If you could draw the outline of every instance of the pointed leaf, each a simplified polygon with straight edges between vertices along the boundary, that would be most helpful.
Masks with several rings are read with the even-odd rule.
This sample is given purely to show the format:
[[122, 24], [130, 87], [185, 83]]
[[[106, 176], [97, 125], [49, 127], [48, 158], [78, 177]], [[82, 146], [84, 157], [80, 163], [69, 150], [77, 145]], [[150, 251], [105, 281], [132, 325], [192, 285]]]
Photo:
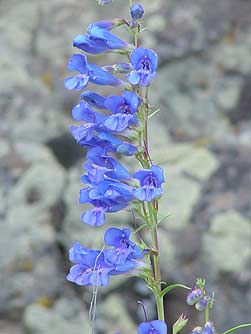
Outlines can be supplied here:
[[161, 291], [160, 293], [160, 297], [163, 297], [172, 290], [179, 287], [182, 288], [189, 290], [191, 290], [191, 288], [182, 284], [178, 283], [177, 284], [173, 284], [168, 286]]
[[236, 326], [232, 328], [231, 328], [223, 333], [221, 334], [228, 334], [233, 332], [239, 329], [247, 327], [251, 327], [251, 323], [246, 323], [248, 324], [243, 324]]

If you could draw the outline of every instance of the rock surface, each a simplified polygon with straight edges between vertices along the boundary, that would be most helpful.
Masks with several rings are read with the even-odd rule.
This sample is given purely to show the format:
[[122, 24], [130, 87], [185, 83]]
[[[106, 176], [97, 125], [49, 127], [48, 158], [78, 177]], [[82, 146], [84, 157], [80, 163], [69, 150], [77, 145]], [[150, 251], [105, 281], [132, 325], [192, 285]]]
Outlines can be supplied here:
[[[219, 332], [239, 323], [249, 321], [250, 297], [250, 247], [251, 191], [250, 187], [251, 123], [250, 102], [251, 80], [251, 37], [250, 2], [242, 0], [206, 1], [144, 0], [146, 29], [142, 35], [143, 46], [155, 48], [159, 55], [159, 74], [150, 91], [150, 98], [161, 110], [150, 121], [151, 153], [153, 161], [164, 165], [166, 178], [164, 195], [160, 202], [160, 218], [169, 215], [160, 225], [161, 265], [164, 279], [171, 283], [175, 281], [183, 282], [189, 285], [196, 276], [207, 276], [210, 290], [216, 290], [216, 305], [213, 313], [214, 321]], [[89, 247], [102, 247], [104, 228], [94, 230], [80, 222], [80, 214], [85, 209], [78, 204], [78, 195], [85, 151], [78, 147], [67, 132], [71, 122], [70, 109], [78, 100], [78, 94], [67, 93], [63, 86], [66, 60], [75, 51], [70, 43], [74, 36], [84, 32], [86, 26], [93, 21], [128, 15], [127, 1], [115, 0], [112, 6], [98, 6], [95, 0], [46, 0], [34, 1], [0, 0], [0, 56], [0, 182], [0, 285], [0, 332], [6, 334], [90, 333], [88, 322], [88, 311], [92, 291], [64, 282], [69, 265], [67, 255], [69, 246], [77, 239]], [[125, 277], [115, 277], [108, 288], [99, 290], [96, 320], [98, 334], [111, 334], [117, 331], [134, 333], [138, 322], [143, 320], [136, 301], [142, 299], [149, 310], [149, 317], [154, 317], [153, 299], [140, 280]], [[174, 291], [167, 299], [167, 319], [170, 324], [177, 319], [177, 314], [185, 311], [183, 292]], [[126, 211], [119, 215], [109, 215], [107, 226], [133, 226], [133, 217]], [[115, 62], [115, 56], [91, 57], [91, 61], [105, 64]], [[124, 161], [132, 172], [138, 168], [131, 158]], [[111, 94], [110, 90], [104, 87], [103, 94]]]

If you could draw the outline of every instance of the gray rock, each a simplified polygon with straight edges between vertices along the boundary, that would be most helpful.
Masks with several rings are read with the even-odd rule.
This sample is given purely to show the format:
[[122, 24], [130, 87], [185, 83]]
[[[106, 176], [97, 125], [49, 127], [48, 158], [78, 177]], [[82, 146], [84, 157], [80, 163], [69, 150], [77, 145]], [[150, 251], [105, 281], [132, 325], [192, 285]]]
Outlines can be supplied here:
[[[136, 326], [133, 322], [129, 315], [125, 304], [123, 300], [120, 295], [113, 294], [106, 299], [100, 306], [100, 314], [101, 318], [99, 322], [99, 325], [105, 333], [110, 334], [120, 332], [136, 333]], [[135, 299], [135, 303], [137, 302]]]
[[250, 238], [251, 240], [251, 223], [236, 212], [228, 212], [217, 215], [212, 221], [208, 232], [204, 234], [202, 243], [204, 250], [204, 256], [208, 263], [210, 263], [211, 269], [217, 272], [239, 272], [244, 271], [251, 257]]
[[1, 221], [0, 263], [1, 273], [0, 279], [2, 288], [0, 294], [0, 313], [6, 313], [10, 316], [20, 316], [17, 311], [22, 310], [25, 306], [42, 297], [53, 298], [59, 292], [64, 275], [59, 265], [60, 258], [56, 243], [56, 235], [53, 226], [53, 220], [52, 209], [60, 199], [64, 184], [64, 171], [55, 161], [48, 149], [31, 143], [13, 146], [12, 154], [8, 153], [5, 157], [4, 161], [15, 181], [15, 187], [9, 188], [7, 183], [4, 193], [6, 200], [4, 215]]
[[75, 299], [71, 299], [69, 308], [69, 300], [65, 299], [59, 299], [52, 308], [46, 308], [42, 306], [37, 304], [33, 304], [28, 307], [25, 312], [24, 319], [24, 326], [27, 334], [61, 334], [70, 333], [74, 334], [85, 333], [91, 333], [91, 329], [88, 323], [88, 312], [79, 301]]

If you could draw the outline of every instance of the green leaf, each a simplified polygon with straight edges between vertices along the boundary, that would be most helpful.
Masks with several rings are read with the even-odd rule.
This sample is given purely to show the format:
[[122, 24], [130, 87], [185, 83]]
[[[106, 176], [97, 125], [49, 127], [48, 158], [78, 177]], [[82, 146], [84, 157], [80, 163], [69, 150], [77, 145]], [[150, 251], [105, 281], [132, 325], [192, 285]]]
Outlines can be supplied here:
[[182, 284], [178, 283], [177, 284], [173, 284], [168, 286], [161, 291], [160, 293], [160, 297], [163, 297], [172, 290], [178, 287], [183, 288], [189, 290], [191, 290], [191, 288]]
[[157, 109], [151, 113], [148, 117], [148, 119], [150, 119], [161, 110], [159, 109]]
[[169, 214], [163, 217], [158, 220], [157, 225], [161, 224], [164, 220], [173, 215], [171, 214]]
[[143, 229], [149, 226], [147, 225], [149, 224], [144, 224], [140, 226], [138, 228], [132, 232], [133, 233], [137, 233]]
[[221, 334], [226, 334], [231, 333], [239, 329], [247, 327], [251, 327], [251, 323], [246, 323], [248, 324], [242, 324], [229, 329], [223, 333]]

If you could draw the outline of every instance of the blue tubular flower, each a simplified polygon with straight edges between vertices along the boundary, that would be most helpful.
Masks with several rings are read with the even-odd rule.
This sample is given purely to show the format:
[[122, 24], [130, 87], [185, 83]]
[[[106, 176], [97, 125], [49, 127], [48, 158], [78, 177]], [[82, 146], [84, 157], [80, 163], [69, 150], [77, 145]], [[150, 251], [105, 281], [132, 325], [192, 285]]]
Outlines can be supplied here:
[[74, 263], [78, 263], [82, 260], [83, 256], [88, 254], [88, 249], [81, 246], [79, 242], [75, 242], [71, 248], [70, 247], [69, 253], [69, 257], [70, 261]]
[[[109, 23], [108, 24], [106, 20], [105, 23], [98, 22], [95, 24], [91, 24], [88, 28], [88, 35], [79, 35], [74, 38], [73, 42], [73, 46], [74, 46], [88, 53], [97, 54], [112, 50], [123, 49], [128, 48], [128, 44], [113, 34], [109, 31], [112, 26], [113, 28], [113, 23]], [[114, 25], [119, 25], [125, 22], [118, 19]]]
[[106, 120], [105, 125], [108, 128], [115, 131], [122, 131], [129, 125], [136, 124], [138, 120], [136, 114], [138, 108], [142, 101], [135, 93], [126, 91], [122, 93], [122, 96], [108, 96], [105, 101], [105, 107], [111, 111], [114, 115], [111, 116]]
[[104, 225], [104, 224], [106, 217], [105, 213], [107, 210], [106, 208], [102, 207], [95, 207], [94, 209], [88, 210], [81, 215], [81, 220], [85, 223], [92, 226], [96, 226], [98, 227]]
[[120, 26], [125, 23], [125, 20], [123, 19], [113, 19], [115, 20], [105, 21], [98, 21], [93, 23], [88, 26], [87, 31], [90, 35], [91, 33], [91, 28], [95, 26], [101, 29], [104, 29], [109, 31], [115, 28], [116, 27]]
[[131, 233], [129, 229], [122, 229], [122, 230], [115, 228], [110, 228], [105, 232], [104, 241], [107, 246], [114, 246], [114, 249], [110, 250], [107, 254], [106, 259], [114, 264], [118, 264], [127, 260], [134, 260], [143, 257], [143, 251], [133, 242], [129, 238]]
[[98, 66], [91, 64], [87, 62], [87, 56], [80, 54], [75, 54], [69, 59], [67, 68], [71, 71], [78, 71], [80, 74], [70, 77], [65, 79], [65, 87], [70, 90], [72, 89], [81, 90], [86, 87], [89, 81], [95, 84], [100, 85], [110, 85], [115, 86], [121, 84], [121, 80], [116, 78]]
[[105, 52], [109, 49], [102, 39], [101, 41], [97, 41], [90, 38], [89, 36], [85, 35], [77, 35], [73, 40], [73, 46], [79, 48], [79, 49], [91, 54], [99, 54]]
[[150, 201], [157, 197], [158, 197], [162, 194], [163, 190], [162, 191], [161, 185], [164, 181], [164, 177], [162, 168], [156, 165], [152, 165], [150, 169], [144, 169], [136, 172], [133, 176], [135, 178], [139, 180], [140, 182], [140, 187], [133, 190], [133, 193], [136, 198], [142, 201]]
[[88, 172], [88, 175], [84, 175], [82, 176], [82, 180], [84, 183], [97, 184], [103, 181], [104, 181], [106, 174], [108, 177], [107, 173], [112, 172], [112, 169], [96, 165], [92, 164], [89, 162], [84, 165], [84, 169]]
[[67, 67], [69, 71], [76, 71], [80, 72], [80, 74], [70, 77], [66, 78], [65, 81], [65, 87], [70, 90], [73, 89], [80, 90], [86, 87], [88, 83], [89, 79], [89, 72], [87, 64], [87, 58], [85, 55], [75, 54], [69, 59]]
[[135, 3], [131, 6], [130, 11], [132, 19], [136, 20], [140, 19], [143, 15], [144, 14], [144, 10], [141, 4], [139, 3]]
[[124, 167], [112, 157], [107, 155], [104, 149], [100, 147], [96, 147], [91, 149], [90, 149], [87, 154], [87, 160], [99, 166], [106, 167], [107, 169], [111, 169], [111, 172], [107, 172], [106, 175], [111, 178], [121, 180], [126, 180], [130, 179], [130, 175], [126, 169], [125, 167]]
[[105, 107], [104, 103], [106, 99], [101, 95], [95, 92], [91, 91], [84, 91], [81, 95], [81, 99], [85, 101], [90, 105], [95, 108], [100, 109], [105, 109]]
[[[113, 268], [107, 265], [105, 261], [104, 254], [102, 251], [96, 250], [88, 250], [86, 254], [82, 255], [82, 257], [78, 259], [77, 263], [71, 268], [69, 273], [67, 276], [67, 280], [75, 283], [79, 285], [87, 285], [106, 286], [109, 281], [109, 273]], [[75, 251], [74, 245], [70, 250], [71, 257], [76, 258], [74, 253]]]
[[96, 24], [89, 26], [88, 31], [88, 33], [91, 39], [94, 40], [98, 41], [102, 41], [106, 44], [109, 49], [123, 49], [128, 47], [128, 44], [113, 34], [109, 31], [108, 30], [99, 28]]
[[156, 72], [158, 64], [158, 57], [156, 53], [152, 50], [150, 49], [141, 48], [137, 48], [132, 51], [132, 52], [130, 56], [131, 62], [133, 66], [134, 70], [129, 74], [127, 78], [129, 82], [133, 85], [135, 85], [148, 86], [153, 78], [156, 76]]
[[103, 123], [107, 116], [104, 115], [100, 113], [96, 112], [91, 108], [90, 107], [89, 103], [80, 101], [81, 102], [72, 109], [72, 115], [75, 120], [80, 121], [84, 121], [98, 124]]
[[167, 334], [167, 326], [165, 322], [161, 320], [154, 320], [150, 322], [143, 322], [139, 325], [138, 330], [138, 334]]
[[101, 132], [98, 136], [98, 138], [108, 143], [111, 147], [111, 151], [129, 156], [135, 155], [138, 149], [137, 147], [127, 142], [124, 142], [120, 139], [106, 132]]
[[88, 224], [95, 226], [99, 226], [104, 224], [105, 217], [104, 212], [117, 212], [126, 207], [132, 199], [132, 194], [131, 187], [127, 186], [127, 185], [111, 179], [106, 179], [98, 184], [95, 184], [91, 187], [84, 188], [80, 190], [80, 196], [79, 200], [80, 204], [92, 204], [96, 208], [85, 212], [82, 216], [82, 221]]

